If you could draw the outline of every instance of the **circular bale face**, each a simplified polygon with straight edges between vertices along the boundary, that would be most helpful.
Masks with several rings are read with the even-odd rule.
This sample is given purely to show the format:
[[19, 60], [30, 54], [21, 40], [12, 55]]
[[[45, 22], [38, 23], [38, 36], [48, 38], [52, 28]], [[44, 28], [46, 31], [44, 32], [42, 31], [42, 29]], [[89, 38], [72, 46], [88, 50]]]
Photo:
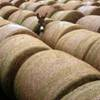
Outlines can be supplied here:
[[13, 82], [15, 77], [18, 70], [22, 64], [26, 60], [32, 55], [38, 52], [49, 49], [51, 48], [49, 47], [41, 41], [38, 39], [28, 35], [22, 34], [24, 35], [18, 35], [10, 37], [6, 39], [0, 43], [0, 82], [3, 89], [7, 95], [12, 96], [13, 90]]
[[100, 54], [99, 56], [100, 48], [100, 44], [99, 46], [100, 42], [100, 39], [98, 39], [90, 49], [88, 53], [87, 54], [87, 55], [84, 59], [85, 61], [92, 65], [100, 71]]
[[35, 32], [39, 31], [37, 30], [38, 28], [37, 29], [38, 25], [38, 20], [36, 16], [31, 16], [33, 17], [29, 17], [23, 21], [22, 25], [30, 29]]
[[24, 0], [12, 0], [11, 3], [16, 6], [18, 7], [24, 2], [26, 1]]
[[89, 65], [77, 59], [70, 55], [60, 51], [52, 50], [48, 50], [35, 54], [35, 55], [30, 57], [21, 67], [18, 72], [16, 76], [15, 83], [15, 92], [17, 99], [22, 100], [58, 100], [58, 99], [60, 100], [64, 94], [68, 93], [72, 90], [78, 87], [78, 86], [91, 81], [96, 80], [99, 78], [100, 78], [100, 73], [92, 67]]
[[100, 16], [94, 15], [90, 15], [86, 16], [82, 18], [77, 21], [77, 24], [80, 24], [82, 27], [92, 31], [99, 32], [100, 34]]
[[94, 6], [82, 6], [77, 9], [77, 10], [84, 14], [85, 15], [100, 15], [100, 7]]
[[1, 8], [0, 11], [0, 16], [1, 16], [6, 19], [8, 19], [8, 18], [10, 15], [18, 10], [18, 8], [13, 6], [5, 6]]
[[78, 25], [63, 21], [54, 21], [46, 25], [44, 33], [42, 37], [42, 40], [45, 42], [53, 48], [54, 48], [58, 40], [65, 34], [73, 30], [80, 29], [80, 26]]
[[6, 20], [1, 17], [0, 18], [0, 27], [4, 26], [5, 25], [12, 23]]
[[91, 82], [83, 85], [79, 87], [73, 91], [62, 98], [61, 100], [100, 100], [100, 81], [93, 81], [95, 82]]
[[40, 8], [36, 10], [36, 14], [39, 14], [41, 16], [45, 16], [46, 14], [46, 17], [50, 17], [58, 10], [53, 7], [48, 5], [44, 5], [46, 6], [41, 6]]
[[38, 38], [38, 37], [35, 33], [28, 29], [22, 26], [21, 26], [14, 24], [10, 24], [6, 25], [0, 28], [0, 42], [4, 39], [10, 36], [20, 34], [28, 34], [34, 36]]
[[51, 16], [52, 19], [57, 20], [66, 21], [74, 23], [78, 22], [76, 21], [78, 20], [85, 15], [81, 14], [83, 13], [73, 10], [69, 10], [67, 11], [59, 11], [55, 13]]
[[100, 38], [100, 35], [97, 33], [86, 30], [80, 29], [81, 30], [76, 30], [68, 33], [63, 36], [58, 42], [55, 48], [69, 53], [74, 56], [80, 59], [83, 59], [84, 61], [84, 59], [91, 47], [96, 41], [96, 40]]
[[23, 10], [19, 10], [9, 16], [8, 20], [9, 20], [18, 24], [22, 24], [22, 23], [25, 19], [34, 15], [35, 14], [31, 11]]

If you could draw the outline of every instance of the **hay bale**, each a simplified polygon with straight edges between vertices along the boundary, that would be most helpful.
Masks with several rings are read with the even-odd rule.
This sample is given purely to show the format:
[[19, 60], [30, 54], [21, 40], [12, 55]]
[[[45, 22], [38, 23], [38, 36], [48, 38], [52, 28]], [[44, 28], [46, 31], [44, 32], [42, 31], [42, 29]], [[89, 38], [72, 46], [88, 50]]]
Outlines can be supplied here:
[[22, 34], [24, 35], [18, 35], [10, 37], [6, 39], [0, 43], [0, 82], [3, 89], [5, 93], [11, 95], [9, 96], [14, 96], [12, 95], [13, 91], [13, 82], [15, 78], [16, 74], [18, 70], [24, 62], [26, 60], [32, 55], [36, 53], [41, 51], [50, 49], [50, 47], [49, 47], [41, 41], [38, 39], [28, 35]]
[[0, 18], [0, 27], [4, 26], [5, 25], [12, 23], [6, 20], [1, 17]]
[[30, 29], [35, 32], [39, 31], [38, 30], [37, 26], [38, 28], [38, 20], [36, 16], [31, 16], [33, 17], [29, 17], [23, 21], [22, 25]]
[[80, 24], [82, 27], [92, 31], [99, 32], [100, 34], [100, 16], [92, 15], [88, 15], [90, 16], [86, 16], [82, 18], [77, 21], [77, 24]]
[[18, 8], [13, 6], [5, 6], [1, 8], [0, 11], [0, 16], [1, 16], [6, 19], [8, 19], [8, 18], [10, 15], [18, 10]]
[[100, 70], [100, 54], [99, 56], [100, 48], [100, 39], [98, 39], [90, 49], [87, 54], [87, 55], [84, 59], [85, 61], [92, 65], [99, 70]]
[[65, 34], [73, 30], [79, 29], [82, 28], [78, 25], [63, 21], [54, 21], [46, 25], [44, 33], [42, 37], [42, 40], [52, 47], [53, 48], [54, 48], [58, 40]]
[[20, 5], [19, 8], [24, 9], [26, 9], [29, 4], [33, 2], [28, 2], [30, 1], [26, 2], [25, 2]]
[[96, 1], [85, 1], [87, 2], [83, 2], [82, 5], [93, 6], [100, 6], [100, 3]]
[[34, 12], [39, 8], [44, 5], [46, 5], [42, 2], [38, 2], [34, 3], [30, 3], [29, 5], [27, 5], [26, 9], [29, 10], [34, 11]]
[[81, 61], [66, 53], [60, 51], [52, 50], [46, 50], [48, 51], [43, 51], [32, 56], [22, 65], [18, 72], [16, 76], [15, 83], [15, 92], [17, 99], [22, 100], [60, 100], [63, 95], [69, 93], [70, 91], [83, 84], [97, 79], [100, 78], [100, 73], [95, 69], [89, 65]]
[[[91, 82], [83, 85], [73, 91], [62, 98], [61, 100], [98, 100], [100, 99], [100, 81], [93, 81], [95, 82]], [[99, 99], [97, 99], [97, 98], [98, 98]]]
[[94, 6], [82, 6], [77, 9], [77, 10], [84, 14], [85, 15], [100, 15], [100, 7]]
[[36, 14], [37, 13], [41, 16], [45, 16], [47, 14], [46, 18], [47, 17], [50, 17], [57, 11], [59, 10], [51, 6], [47, 5], [44, 6], [42, 6], [36, 10]]
[[67, 11], [59, 11], [55, 13], [51, 16], [52, 19], [57, 20], [66, 21], [74, 23], [78, 22], [76, 21], [78, 20], [85, 15], [82, 14], [82, 13], [75, 10], [69, 10]]
[[94, 32], [82, 29], [78, 30], [76, 30], [68, 33], [64, 35], [64, 36], [60, 38], [55, 48], [69, 53], [76, 57], [80, 59], [83, 59], [84, 61], [84, 59], [91, 47], [96, 41], [96, 40], [100, 38], [100, 35]]
[[76, 0], [78, 1], [74, 0], [71, 0], [73, 1], [68, 1], [68, 2], [64, 4], [63, 9], [66, 10], [75, 10], [76, 9], [81, 5], [82, 1]]
[[9, 2], [0, 2], [0, 9], [5, 6], [11, 5], [11, 3]]
[[35, 33], [28, 29], [22, 26], [21, 26], [14, 24], [9, 24], [7, 25], [6, 25], [0, 28], [0, 42], [4, 39], [10, 36], [20, 34], [28, 34], [33, 36], [38, 37]]
[[10, 2], [12, 3], [12, 4], [18, 7], [24, 2], [26, 1], [24, 0], [14, 0]]
[[22, 23], [25, 19], [34, 15], [35, 14], [31, 11], [23, 10], [19, 10], [17, 11], [11, 15], [9, 16], [8, 20], [9, 20], [18, 24], [22, 24]]

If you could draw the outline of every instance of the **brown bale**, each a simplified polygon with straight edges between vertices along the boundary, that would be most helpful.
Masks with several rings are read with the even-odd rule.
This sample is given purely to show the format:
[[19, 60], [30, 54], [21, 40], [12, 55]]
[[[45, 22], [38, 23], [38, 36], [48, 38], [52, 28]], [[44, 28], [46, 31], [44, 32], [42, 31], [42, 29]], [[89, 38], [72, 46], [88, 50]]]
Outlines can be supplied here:
[[57, 20], [66, 21], [74, 23], [78, 22], [76, 21], [78, 20], [82, 17], [84, 16], [81, 12], [74, 10], [69, 10], [67, 11], [59, 11], [55, 13], [51, 16], [52, 19]]
[[73, 91], [62, 98], [61, 100], [100, 100], [100, 81], [93, 81], [95, 82], [91, 82], [83, 85], [79, 87]]
[[29, 17], [24, 20], [22, 24], [24, 26], [30, 29], [35, 32], [39, 31], [37, 30], [38, 28], [37, 29], [38, 25], [38, 20], [36, 16], [31, 16], [33, 17]]
[[85, 61], [92, 65], [97, 69], [100, 71], [100, 54], [99, 56], [100, 48], [100, 39], [98, 39], [93, 45], [88, 52], [85, 58], [84, 59]]
[[88, 15], [90, 16], [86, 16], [82, 18], [77, 21], [77, 24], [80, 24], [82, 27], [92, 31], [99, 32], [100, 34], [100, 16], [94, 15]]
[[93, 6], [100, 6], [100, 3], [96, 1], [85, 1], [87, 2], [83, 2], [82, 5]]
[[68, 10], [72, 10], [76, 9], [81, 5], [82, 1], [76, 0], [78, 1], [75, 0], [71, 0], [73, 1], [69, 1], [66, 3], [65, 4], [63, 7], [63, 9]]
[[32, 55], [36, 53], [41, 51], [50, 49], [50, 47], [49, 47], [44, 43], [38, 39], [28, 35], [22, 34], [24, 35], [18, 35], [10, 37], [6, 39], [0, 43], [0, 82], [3, 89], [5, 93], [11, 96], [14, 96], [12, 95], [13, 91], [13, 82], [15, 78], [16, 74], [18, 70], [24, 62], [26, 60]]
[[82, 6], [77, 9], [77, 10], [84, 14], [85, 15], [100, 15], [100, 7], [94, 6]]
[[0, 11], [0, 16], [1, 16], [6, 19], [8, 19], [8, 18], [10, 15], [18, 10], [18, 8], [13, 6], [5, 6], [1, 8]]
[[5, 6], [11, 5], [11, 3], [9, 2], [0, 2], [0, 9]]
[[65, 34], [73, 30], [79, 29], [82, 28], [78, 25], [63, 21], [52, 21], [54, 22], [50, 22], [50, 23], [46, 25], [44, 33], [42, 37], [42, 40], [52, 47], [53, 48], [54, 48], [58, 40]]
[[20, 34], [28, 34], [33, 36], [38, 37], [35, 33], [28, 29], [22, 26], [21, 26], [14, 24], [9, 24], [7, 25], [6, 25], [0, 28], [0, 42], [4, 39], [10, 36]]
[[29, 4], [33, 2], [28, 2], [30, 1], [26, 2], [25, 2], [20, 5], [19, 8], [24, 9], [26, 9]]
[[29, 10], [34, 11], [34, 12], [40, 7], [46, 4], [42, 3], [44, 2], [39, 2], [33, 3], [29, 2], [31, 3], [27, 5], [26, 9]]
[[46, 50], [48, 51], [43, 51], [32, 56], [22, 65], [18, 72], [16, 76], [15, 83], [15, 93], [18, 100], [60, 100], [63, 95], [68, 93], [72, 90], [78, 87], [78, 86], [91, 81], [96, 80], [99, 78], [100, 78], [100, 73], [95, 69], [89, 65], [81, 61], [66, 53], [60, 51], [52, 50]]
[[100, 35], [97, 33], [90, 31], [82, 29], [78, 30], [75, 30], [66, 34], [62, 37], [60, 38], [55, 48], [66, 52], [69, 53], [74, 56], [80, 59], [83, 59], [84, 61], [84, 59], [87, 55], [88, 51], [90, 50], [92, 45], [99, 39], [100, 39]]
[[1, 17], [0, 18], [0, 27], [4, 26], [5, 25], [12, 23], [6, 20]]
[[12, 4], [18, 7], [24, 2], [26, 1], [24, 0], [14, 0], [10, 2], [12, 3]]
[[37, 13], [41, 16], [45, 16], [46, 14], [46, 17], [50, 17], [57, 11], [59, 10], [53, 7], [54, 6], [44, 5], [46, 6], [41, 6], [40, 8], [36, 10], [36, 15]]
[[9, 16], [8, 20], [9, 20], [18, 24], [22, 24], [23, 21], [27, 18], [34, 15], [35, 14], [31, 11], [25, 10], [19, 10]]

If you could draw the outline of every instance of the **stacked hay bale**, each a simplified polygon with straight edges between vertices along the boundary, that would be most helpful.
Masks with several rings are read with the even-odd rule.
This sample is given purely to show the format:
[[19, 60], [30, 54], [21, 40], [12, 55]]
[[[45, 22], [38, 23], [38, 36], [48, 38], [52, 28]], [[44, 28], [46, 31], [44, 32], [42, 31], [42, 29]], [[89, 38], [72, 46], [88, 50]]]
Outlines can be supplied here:
[[[32, 56], [22, 65], [17, 74], [15, 81], [15, 93], [18, 100], [41, 100], [57, 100], [62, 98], [63, 96], [64, 95], [70, 92], [76, 88], [80, 85], [82, 85], [88, 82], [90, 82], [98, 79], [99, 77], [100, 79], [100, 73], [93, 68], [89, 67], [91, 66], [63, 52], [54, 50], [48, 50], [36, 54]], [[99, 90], [100, 92], [100, 87]]]
[[70, 23], [69, 22], [61, 21], [52, 21], [54, 22], [49, 22], [51, 23], [47, 24], [43, 35], [42, 36], [42, 40], [53, 48], [54, 48], [56, 44], [61, 37], [68, 32], [73, 31], [71, 30], [76, 30], [81, 28], [79, 25]]
[[80, 24], [82, 27], [92, 31], [99, 32], [100, 34], [100, 16], [94, 15], [90, 15], [86, 16], [82, 18], [77, 21], [77, 24]]

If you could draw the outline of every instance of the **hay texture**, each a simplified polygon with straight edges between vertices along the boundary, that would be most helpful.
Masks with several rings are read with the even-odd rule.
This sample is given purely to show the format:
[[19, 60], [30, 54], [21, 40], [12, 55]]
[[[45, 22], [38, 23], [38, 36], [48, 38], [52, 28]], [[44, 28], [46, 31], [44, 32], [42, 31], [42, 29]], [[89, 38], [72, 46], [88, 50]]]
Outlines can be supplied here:
[[0, 11], [0, 16], [6, 19], [8, 19], [8, 18], [10, 15], [18, 10], [18, 8], [13, 6], [5, 6], [1, 8]]
[[93, 68], [89, 65], [81, 61], [66, 53], [60, 51], [52, 50], [48, 50], [36, 54], [32, 56], [22, 65], [17, 74], [15, 81], [15, 93], [18, 100], [60, 100], [63, 95], [74, 89], [80, 85], [78, 84], [83, 84], [97, 79], [100, 78], [100, 74], [97, 70]]
[[58, 40], [65, 34], [73, 30], [79, 29], [82, 28], [78, 25], [63, 21], [54, 21], [46, 25], [46, 27], [44, 33], [42, 37], [42, 40], [52, 47], [54, 48]]
[[78, 20], [85, 15], [82, 14], [82, 13], [75, 10], [67, 10], [69, 11], [65, 10], [67, 11], [59, 11], [55, 13], [51, 16], [52, 19], [57, 20], [66, 21], [74, 23], [78, 22], [76, 21]]
[[88, 15], [90, 16], [86, 16], [82, 18], [77, 21], [77, 24], [80, 24], [82, 27], [92, 31], [99, 32], [100, 34], [100, 16], [94, 15]]
[[90, 31], [82, 29], [78, 30], [76, 30], [68, 33], [66, 34], [61, 38], [60, 39], [57, 44], [55, 48], [69, 53], [74, 56], [80, 59], [83, 59], [84, 61], [84, 59], [87, 55], [88, 52], [93, 44], [99, 39], [100, 39], [100, 35], [97, 33]]
[[20, 67], [22, 63], [32, 55], [38, 52], [49, 49], [51, 48], [49, 47], [41, 41], [38, 39], [28, 35], [22, 34], [24, 35], [18, 35], [10, 37], [6, 39], [0, 43], [0, 82], [2, 87], [6, 94], [10, 95], [10, 97], [13, 92], [13, 82], [17, 72]]
[[79, 87], [79, 88], [76, 89], [61, 99], [62, 100], [99, 100], [100, 98], [100, 81], [93, 81], [95, 82], [91, 82]]
[[9, 24], [7, 25], [6, 25], [0, 28], [0, 42], [4, 39], [10, 36], [20, 34], [27, 34], [37, 37], [37, 35], [35, 33], [28, 29], [22, 26], [21, 26], [14, 24]]
[[84, 14], [85, 15], [100, 15], [100, 7], [94, 6], [82, 6], [77, 9], [77, 10]]
[[9, 20], [18, 24], [22, 24], [22, 23], [25, 19], [34, 15], [35, 14], [31, 11], [23, 10], [19, 10], [9, 16], [8, 20]]

